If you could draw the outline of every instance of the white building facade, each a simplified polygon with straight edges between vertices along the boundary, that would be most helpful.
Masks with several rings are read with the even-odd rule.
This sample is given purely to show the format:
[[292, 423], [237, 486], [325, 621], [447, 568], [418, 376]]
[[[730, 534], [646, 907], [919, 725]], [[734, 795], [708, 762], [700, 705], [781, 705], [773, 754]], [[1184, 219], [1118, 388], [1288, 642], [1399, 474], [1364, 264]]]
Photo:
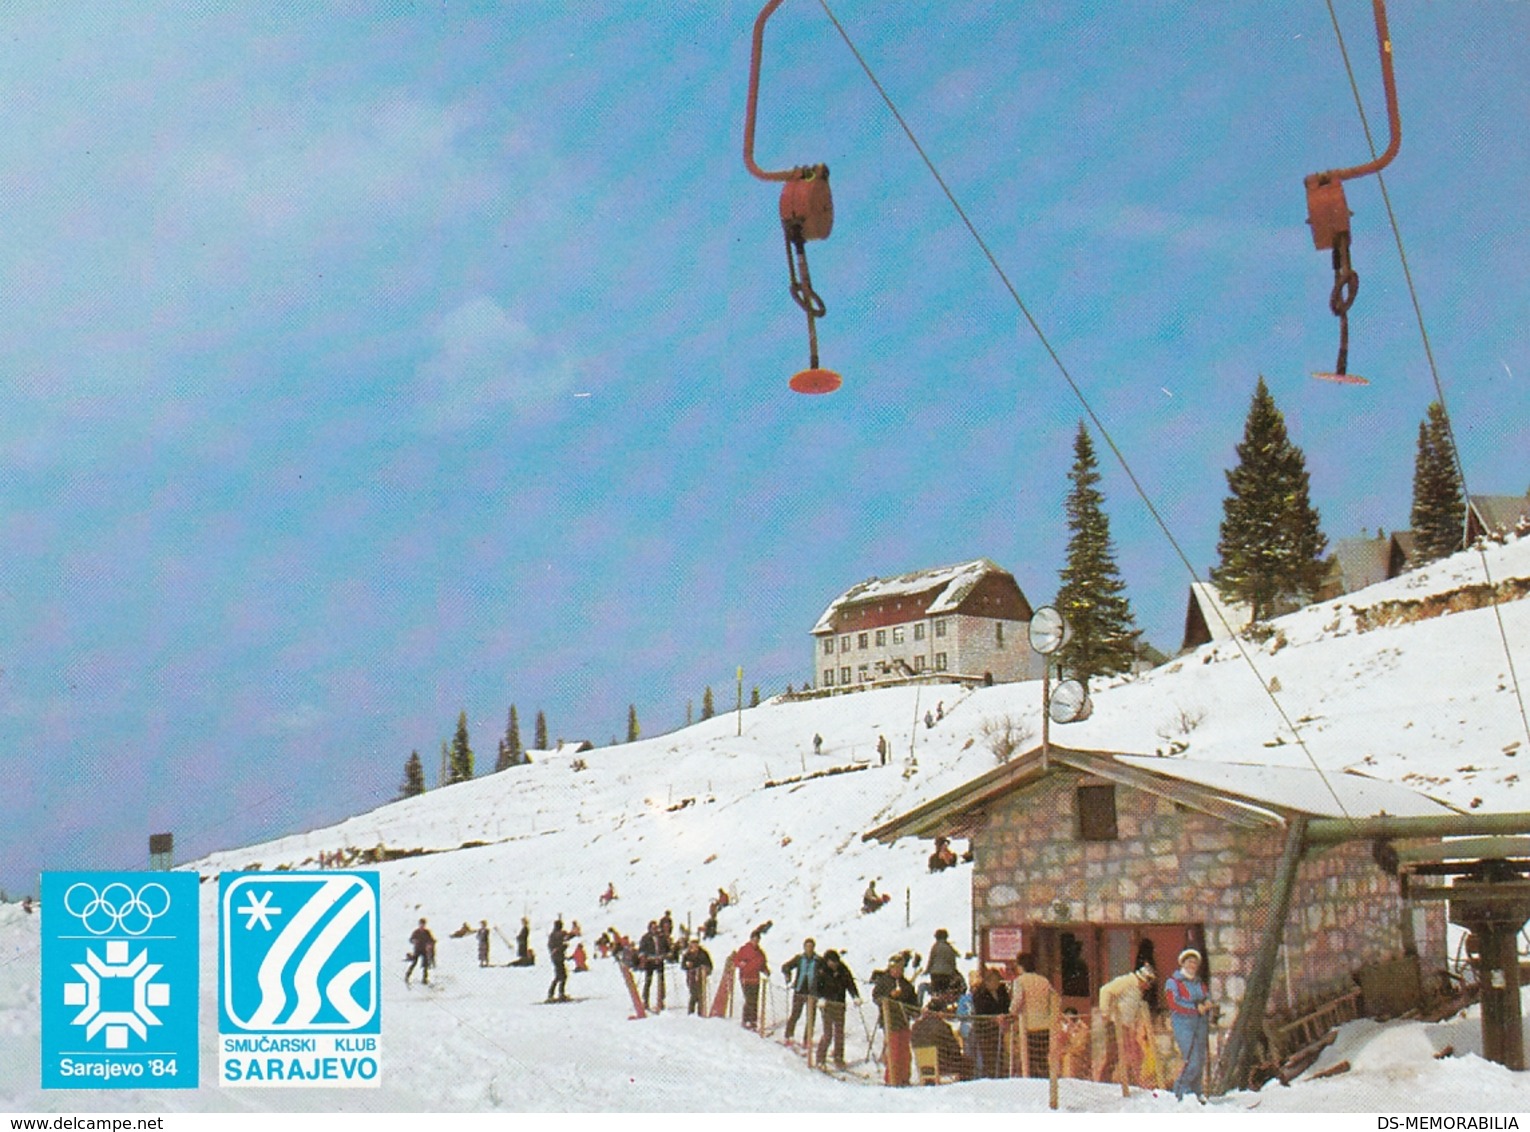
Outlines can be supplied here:
[[821, 689], [842, 689], [942, 675], [954, 680], [994, 683], [1040, 678], [1042, 659], [1029, 648], [1027, 631], [1032, 609], [1012, 575], [987, 559], [980, 559], [960, 564], [861, 582], [834, 599], [814, 627], [813, 685]]

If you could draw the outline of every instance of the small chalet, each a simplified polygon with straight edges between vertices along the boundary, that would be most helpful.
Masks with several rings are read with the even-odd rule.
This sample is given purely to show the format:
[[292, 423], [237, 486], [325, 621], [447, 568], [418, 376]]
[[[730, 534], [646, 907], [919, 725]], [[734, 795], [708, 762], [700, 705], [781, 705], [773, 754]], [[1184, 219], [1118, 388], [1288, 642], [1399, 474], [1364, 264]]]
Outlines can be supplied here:
[[1530, 492], [1523, 496], [1474, 495], [1468, 499], [1465, 539], [1466, 545], [1470, 546], [1479, 538], [1486, 536], [1503, 536], [1530, 528]]
[[1030, 649], [1026, 630], [1033, 611], [1013, 576], [985, 558], [960, 564], [863, 581], [834, 599], [814, 626], [814, 681], [820, 689], [841, 689], [878, 683], [931, 677], [989, 683], [1040, 678], [1041, 658]]
[[1326, 601], [1396, 577], [1415, 565], [1413, 558], [1415, 542], [1411, 531], [1394, 532], [1391, 536], [1379, 531], [1375, 539], [1364, 536], [1340, 540], [1335, 544], [1327, 574], [1315, 600]]
[[1358, 840], [1320, 847], [1301, 840], [1309, 818], [1448, 815], [1457, 811], [1402, 786], [1343, 772], [1322, 775], [1308, 765], [1258, 765], [1053, 748], [1032, 751], [865, 834], [864, 839], [967, 838], [975, 855], [972, 887], [973, 943], [984, 962], [1009, 965], [1024, 951], [1059, 993], [1063, 1009], [1088, 1019], [1102, 984], [1150, 959], [1162, 979], [1174, 970], [1180, 950], [1189, 945], [1203, 952], [1212, 997], [1222, 1006], [1224, 1027], [1234, 1024], [1269, 929], [1277, 876], [1289, 877], [1289, 907], [1279, 951], [1266, 954], [1263, 965], [1272, 1013], [1356, 993], [1356, 978], [1386, 970], [1391, 987], [1402, 964], [1411, 983], [1446, 966], [1445, 911], [1437, 904], [1407, 904], [1399, 877], [1377, 863], [1370, 840]]
[[1248, 604], [1224, 600], [1214, 584], [1209, 582], [1193, 582], [1190, 586], [1181, 651], [1189, 651], [1207, 643], [1229, 639], [1249, 625], [1252, 619], [1252, 608]]

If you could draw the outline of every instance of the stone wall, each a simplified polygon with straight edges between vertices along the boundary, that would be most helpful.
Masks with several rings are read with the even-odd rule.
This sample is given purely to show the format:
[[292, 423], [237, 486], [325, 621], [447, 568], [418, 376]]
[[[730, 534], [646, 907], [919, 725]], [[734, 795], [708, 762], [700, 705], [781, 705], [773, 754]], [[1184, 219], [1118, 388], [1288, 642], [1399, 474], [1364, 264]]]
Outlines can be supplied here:
[[[1028, 623], [1020, 621], [1003, 621], [985, 617], [959, 614], [948, 616], [948, 636], [932, 641], [930, 649], [932, 665], [936, 653], [947, 652], [947, 670], [966, 676], [980, 677], [991, 672], [996, 682], [1008, 682], [1039, 678], [1041, 673], [1041, 658], [1030, 649], [1028, 635]], [[997, 625], [1003, 626], [1003, 646], [998, 645]]]
[[[974, 836], [973, 917], [977, 936], [985, 927], [1024, 924], [1145, 924], [1200, 923], [1204, 926], [1214, 997], [1224, 1005], [1228, 1025], [1244, 995], [1257, 951], [1269, 922], [1269, 901], [1286, 836], [1282, 829], [1245, 829], [1136, 789], [1116, 787], [1118, 841], [1088, 843], [1077, 838], [1076, 786], [1091, 780], [1066, 767], [997, 804], [985, 828]], [[1278, 965], [1270, 1009], [1284, 1005], [1287, 958], [1296, 997], [1303, 990], [1351, 985], [1350, 974], [1360, 967], [1402, 953], [1398, 883], [1372, 861], [1368, 842], [1327, 849], [1302, 862], [1286, 931], [1287, 954]], [[1443, 917], [1438, 917], [1438, 946], [1429, 948], [1444, 958]]]

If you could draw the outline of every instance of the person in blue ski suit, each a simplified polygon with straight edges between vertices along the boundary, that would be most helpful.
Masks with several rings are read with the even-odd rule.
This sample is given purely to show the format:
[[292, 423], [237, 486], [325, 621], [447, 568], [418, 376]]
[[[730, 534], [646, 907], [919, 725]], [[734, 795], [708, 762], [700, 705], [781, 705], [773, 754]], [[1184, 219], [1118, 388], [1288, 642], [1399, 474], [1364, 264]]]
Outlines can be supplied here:
[[810, 998], [816, 998], [820, 960], [816, 953], [815, 939], [809, 938], [804, 940], [802, 952], [784, 964], [782, 970], [792, 991], [792, 1004], [784, 1038], [788, 1044], [792, 1042], [797, 1022]]
[[1204, 983], [1199, 978], [1201, 954], [1193, 948], [1186, 948], [1178, 956], [1180, 967], [1164, 984], [1165, 998], [1171, 1014], [1172, 1030], [1185, 1064], [1173, 1087], [1176, 1100], [1182, 1100], [1185, 1092], [1192, 1092], [1205, 1104], [1203, 1080], [1207, 1057], [1210, 1023], [1209, 1015], [1213, 1008]]

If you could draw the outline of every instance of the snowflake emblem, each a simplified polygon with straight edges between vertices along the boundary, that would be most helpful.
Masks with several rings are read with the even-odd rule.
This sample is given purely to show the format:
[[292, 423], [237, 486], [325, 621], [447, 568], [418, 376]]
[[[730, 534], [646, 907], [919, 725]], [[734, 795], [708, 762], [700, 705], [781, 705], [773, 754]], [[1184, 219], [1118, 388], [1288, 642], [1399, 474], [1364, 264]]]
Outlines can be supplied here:
[[[64, 1005], [82, 1008], [71, 1023], [85, 1027], [85, 1039], [92, 1040], [104, 1031], [106, 1049], [127, 1049], [130, 1031], [143, 1041], [148, 1039], [148, 1027], [162, 1025], [152, 1010], [169, 1006], [170, 988], [167, 983], [154, 981], [163, 964], [149, 963], [147, 947], [130, 959], [128, 941], [106, 941], [104, 961], [90, 946], [85, 949], [85, 962], [70, 964], [83, 981], [65, 983], [63, 987]], [[131, 980], [132, 1006], [131, 1010], [104, 1010], [102, 999], [102, 982], [111, 979]]]

